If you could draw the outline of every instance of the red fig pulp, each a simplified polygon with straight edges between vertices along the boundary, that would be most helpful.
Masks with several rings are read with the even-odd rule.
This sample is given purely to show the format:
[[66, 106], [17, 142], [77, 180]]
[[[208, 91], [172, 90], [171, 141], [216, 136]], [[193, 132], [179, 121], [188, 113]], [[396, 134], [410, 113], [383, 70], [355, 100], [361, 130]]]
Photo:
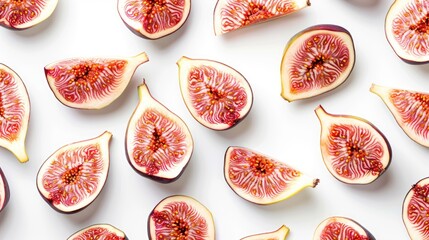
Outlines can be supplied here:
[[85, 228], [80, 230], [72, 235], [66, 240], [126, 240], [128, 239], [125, 234], [125, 233], [113, 226], [108, 224], [97, 224]]
[[20, 30], [29, 28], [38, 24], [48, 18], [53, 12], [57, 6], [58, 0], [0, 0], [0, 25], [9, 28], [16, 30]]
[[429, 209], [429, 178], [425, 178], [420, 180], [415, 184], [414, 184], [406, 195], [403, 203], [402, 212], [402, 218], [405, 225], [407, 231], [411, 239], [420, 240], [429, 240], [429, 217], [427, 213], [427, 209]]
[[374, 236], [367, 230], [357, 222], [349, 218], [335, 216], [337, 217], [330, 217], [326, 219], [318, 225], [314, 234], [313, 240], [334, 240], [332, 239], [341, 240], [375, 240]]

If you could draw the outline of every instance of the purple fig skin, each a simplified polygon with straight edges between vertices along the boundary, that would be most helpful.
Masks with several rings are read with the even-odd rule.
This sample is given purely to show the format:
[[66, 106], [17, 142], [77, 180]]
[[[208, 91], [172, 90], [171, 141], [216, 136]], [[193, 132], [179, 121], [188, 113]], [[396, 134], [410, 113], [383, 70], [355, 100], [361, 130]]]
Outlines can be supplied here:
[[[110, 224], [102, 223], [98, 223], [100, 224], [95, 224], [88, 226], [73, 233], [67, 240], [71, 238], [70, 237], [71, 237], [81, 231], [86, 230], [99, 225], [104, 225], [109, 226], [113, 228], [117, 229], [117, 228]], [[129, 240], [129, 239], [124, 232], [121, 231], [123, 230], [119, 230], [123, 233], [124, 233], [124, 240]]]
[[5, 191], [4, 202], [2, 206], [0, 206], [0, 213], [5, 208], [10, 199], [10, 191], [8, 183], [3, 171], [2, 170], [0, 167], [0, 177], [2, 180], [4, 184]]

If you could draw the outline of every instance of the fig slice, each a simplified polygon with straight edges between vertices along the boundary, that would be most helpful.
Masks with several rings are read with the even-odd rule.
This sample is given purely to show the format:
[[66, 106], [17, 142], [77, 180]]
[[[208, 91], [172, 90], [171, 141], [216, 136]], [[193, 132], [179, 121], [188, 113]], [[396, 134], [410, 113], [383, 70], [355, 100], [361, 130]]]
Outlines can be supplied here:
[[94, 239], [107, 240], [126, 240], [128, 239], [123, 231], [122, 231], [111, 225], [107, 224], [95, 224], [80, 230], [72, 235], [66, 240], [90, 240]]
[[285, 163], [281, 162], [261, 153], [242, 147], [232, 146], [227, 148], [225, 156], [224, 175], [226, 182], [235, 193], [244, 199], [253, 203], [261, 205], [267, 205], [282, 201], [291, 197], [305, 188], [310, 187], [316, 187], [320, 180], [311, 177], [293, 168]]
[[200, 59], [192, 59], [183, 57], [178, 60], [177, 64], [179, 68], [179, 79], [182, 96], [186, 106], [194, 118], [205, 127], [215, 130], [225, 130], [237, 125], [242, 120], [247, 116], [251, 109], [253, 101], [253, 95], [251, 87], [243, 75], [242, 75], [231, 67], [217, 61]]
[[58, 0], [0, 0], [0, 25], [14, 30], [21, 30], [29, 28], [34, 26], [40, 23], [48, 18], [53, 12], [57, 6]]
[[129, 121], [126, 136], [126, 154], [128, 161], [135, 171], [145, 177], [164, 183], [172, 182], [178, 179], [186, 167], [191, 157], [193, 150], [193, 140], [190, 132], [184, 121], [152, 97], [146, 84], [144, 82], [138, 87], [139, 103]]
[[150, 214], [148, 221], [148, 234], [150, 240], [167, 239], [184, 239], [207, 240], [215, 240], [215, 228], [213, 218], [211, 212], [206, 207], [196, 200], [188, 196], [180, 195], [174, 195], [165, 198], [157, 204]]
[[429, 147], [429, 110], [427, 106], [429, 102], [429, 93], [419, 92], [410, 90], [391, 88], [374, 84], [372, 84], [370, 91], [380, 97], [393, 115], [397, 123], [412, 140], [426, 147]]
[[281, 96], [289, 102], [314, 97], [332, 90], [336, 88], [346, 81], [353, 69], [355, 61], [355, 53], [353, 40], [351, 35], [348, 30], [340, 26], [327, 24], [311, 26], [298, 33], [290, 39], [285, 48], [281, 64]]
[[311, 5], [310, 0], [218, 0], [214, 12], [214, 27], [215, 35], [220, 35], [258, 23], [261, 23], [293, 13]]
[[141, 37], [152, 40], [162, 38], [175, 32], [183, 26], [189, 16], [191, 8], [191, 0], [118, 0], [117, 9], [122, 20], [125, 24], [132, 32]]
[[135, 56], [127, 58], [74, 58], [62, 60], [50, 64], [45, 67], [45, 74], [49, 85], [56, 98], [64, 105], [72, 108], [83, 109], [100, 109], [106, 107], [119, 97], [123, 93], [136, 69], [140, 65], [148, 61], [148, 56], [144, 52]]
[[3, 171], [2, 170], [0, 167], [0, 212], [5, 208], [10, 198], [10, 192], [8, 183]]
[[27, 90], [22, 80], [17, 73], [7, 66], [0, 63], [0, 146], [4, 147], [13, 153], [20, 163], [28, 162], [28, 157], [25, 146], [25, 142], [30, 116], [30, 102]]
[[318, 225], [313, 236], [313, 240], [329, 240], [333, 239], [344, 240], [348, 239], [353, 240], [375, 240], [374, 236], [366, 229], [361, 225], [355, 221], [349, 218], [337, 216], [333, 216], [326, 219]]
[[329, 172], [339, 181], [350, 184], [368, 184], [379, 178], [387, 169], [391, 161], [391, 150], [389, 142], [379, 129], [366, 120], [355, 116], [345, 115], [336, 115], [327, 113], [320, 104], [315, 110], [317, 116], [321, 125], [320, 143], [323, 160]]
[[266, 233], [257, 234], [245, 237], [240, 240], [285, 240], [290, 230], [287, 226], [283, 225], [280, 228], [275, 231]]
[[69, 144], [62, 147], [56, 151], [43, 163], [38, 172], [37, 177], [37, 187], [39, 192], [45, 201], [54, 209], [62, 213], [74, 213], [82, 210], [91, 204], [96, 198], [102, 190], [107, 179], [110, 164], [109, 155], [109, 143], [112, 136], [110, 132], [106, 131], [98, 137]]

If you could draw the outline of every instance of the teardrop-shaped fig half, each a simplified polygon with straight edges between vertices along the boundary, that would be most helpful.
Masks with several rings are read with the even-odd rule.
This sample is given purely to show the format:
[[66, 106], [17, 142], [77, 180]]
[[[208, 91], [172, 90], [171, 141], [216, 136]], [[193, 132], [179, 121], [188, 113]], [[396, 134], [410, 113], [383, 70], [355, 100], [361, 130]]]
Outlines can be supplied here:
[[285, 240], [290, 230], [287, 226], [283, 225], [280, 228], [272, 232], [257, 234], [251, 235], [243, 238], [240, 240]]
[[374, 236], [367, 230], [361, 225], [355, 221], [349, 218], [337, 216], [333, 216], [326, 219], [318, 225], [314, 234], [313, 240], [330, 240], [334, 239], [339, 240], [375, 240]]
[[372, 84], [370, 91], [380, 97], [393, 115], [397, 123], [410, 138], [416, 142], [426, 147], [429, 147], [429, 110], [428, 106], [429, 102], [429, 93], [412, 91], [403, 89], [396, 89], [378, 85]]
[[15, 30], [21, 30], [29, 28], [36, 25], [40, 23], [49, 17], [53, 12], [57, 6], [58, 0], [8, 0], [0, 0], [0, 25]]
[[98, 239], [103, 240], [128, 240], [128, 239], [124, 232], [113, 226], [108, 224], [95, 224], [97, 225], [92, 225], [83, 229], [82, 229], [75, 233], [66, 240], [90, 240], [94, 239], [94, 240]]
[[193, 150], [193, 140], [190, 131], [184, 122], [179, 117], [153, 98], [148, 89], [147, 85], [144, 83], [138, 87], [139, 103], [132, 116], [129, 121], [126, 136], [126, 156], [133, 169], [141, 175], [160, 182], [167, 183], [177, 180], [183, 172], [187, 165], [191, 157]]
[[21, 163], [27, 162], [28, 158], [25, 146], [25, 142], [30, 116], [30, 102], [27, 90], [23, 82], [16, 72], [15, 72], [10, 68], [0, 63], [0, 146], [4, 147], [12, 152]]
[[148, 224], [148, 234], [150, 240], [169, 239], [184, 239], [207, 240], [215, 240], [215, 230], [214, 221], [211, 212], [203, 205], [198, 201], [191, 197], [180, 195], [174, 195], [164, 199], [159, 203], [155, 207], [149, 215]]
[[353, 40], [350, 33], [342, 27], [335, 25], [315, 25], [300, 32], [290, 39], [285, 48], [281, 64], [281, 96], [289, 102], [301, 99], [304, 99], [320, 95], [336, 88], [346, 81], [352, 71], [355, 61], [355, 52]]
[[1, 168], [0, 169], [0, 212], [4, 209], [8, 202], [10, 198], [10, 192], [7, 180]]
[[337, 179], [342, 182], [350, 184], [368, 184], [374, 181], [384, 173], [390, 164], [392, 155], [390, 145], [385, 136], [376, 127], [366, 120], [355, 116], [345, 115], [336, 115], [327, 113], [320, 104], [314, 111], [319, 119], [321, 126], [321, 130], [320, 143], [323, 160], [329, 172]]
[[218, 0], [214, 12], [214, 27], [215, 35], [219, 35], [223, 34], [252, 25], [281, 17], [298, 11], [306, 7], [311, 5], [309, 0]]
[[83, 209], [92, 203], [102, 190], [107, 179], [110, 164], [109, 155], [109, 143], [112, 136], [110, 132], [107, 131], [98, 137], [69, 144], [62, 147], [53, 153], [42, 165], [37, 175], [37, 187], [39, 192], [45, 201], [54, 209], [62, 213], [74, 213]]
[[245, 77], [229, 66], [212, 60], [192, 59], [185, 57], [181, 57], [177, 63], [179, 68], [179, 79], [182, 96], [185, 103], [192, 116], [200, 123], [206, 127], [215, 130], [225, 130], [234, 126], [244, 119], [250, 111], [253, 101], [253, 94], [250, 86]]
[[225, 155], [224, 174], [226, 182], [235, 193], [244, 199], [257, 204], [264, 205], [271, 204], [282, 201], [294, 195], [307, 187], [316, 187], [320, 180], [311, 177], [293, 168], [285, 163], [281, 162], [261, 153], [242, 147], [230, 146], [227, 150]]
[[120, 16], [124, 23], [132, 32], [141, 37], [154, 40], [164, 37], [176, 31], [182, 27], [186, 21], [190, 13], [191, 5], [191, 0], [118, 0], [117, 8]]
[[147, 53], [141, 53], [133, 57], [127, 58], [75, 58], [58, 61], [50, 64], [45, 67], [45, 73], [48, 83], [56, 98], [63, 104], [71, 108], [86, 109], [100, 109], [106, 107], [121, 95], [129, 83], [137, 67], [142, 64], [148, 61]]

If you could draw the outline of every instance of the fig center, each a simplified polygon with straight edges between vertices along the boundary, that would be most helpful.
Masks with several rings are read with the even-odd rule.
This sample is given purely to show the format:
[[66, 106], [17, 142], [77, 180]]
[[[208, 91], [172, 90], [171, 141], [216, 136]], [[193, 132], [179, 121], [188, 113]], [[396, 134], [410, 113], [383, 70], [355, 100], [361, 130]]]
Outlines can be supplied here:
[[188, 235], [189, 231], [189, 227], [188, 223], [181, 218], [177, 218], [172, 224], [173, 227], [175, 231], [175, 233], [171, 235], [174, 236], [176, 236], [178, 240], [179, 239], [186, 239], [186, 238]]
[[223, 94], [222, 94], [215, 88], [208, 85], [205, 87], [209, 90], [207, 92], [211, 99], [215, 101], [218, 101], [223, 98]]
[[[82, 85], [86, 85], [88, 83], [92, 85], [96, 82], [98, 77], [99, 77], [99, 72], [103, 69], [103, 65], [93, 64], [94, 65], [90, 66], [87, 64], [80, 64], [73, 67], [72, 72], [74, 76], [74, 78], [70, 81], [72, 81], [78, 86]], [[98, 70], [100, 70], [99, 71], [95, 71]]]
[[270, 160], [260, 156], [253, 156], [249, 158], [250, 165], [255, 175], [259, 177], [263, 177], [267, 175], [269, 175], [274, 171], [275, 167], [275, 166]]
[[162, 135], [162, 130], [155, 128], [152, 134], [151, 143], [150, 141], [149, 148], [154, 152], [161, 148], [163, 149], [167, 148], [167, 140]]
[[62, 181], [68, 185], [69, 184], [73, 184], [77, 183], [82, 173], [82, 165], [79, 165], [65, 172], [62, 176]]
[[260, 21], [261, 21], [268, 18], [272, 16], [272, 14], [268, 11], [266, 6], [261, 4], [250, 3], [247, 10], [244, 14], [243, 23], [243, 25], [246, 25]]
[[426, 14], [420, 21], [415, 24], [411, 25], [410, 25], [409, 29], [413, 31], [415, 31], [421, 34], [424, 34], [429, 33], [429, 14]]

